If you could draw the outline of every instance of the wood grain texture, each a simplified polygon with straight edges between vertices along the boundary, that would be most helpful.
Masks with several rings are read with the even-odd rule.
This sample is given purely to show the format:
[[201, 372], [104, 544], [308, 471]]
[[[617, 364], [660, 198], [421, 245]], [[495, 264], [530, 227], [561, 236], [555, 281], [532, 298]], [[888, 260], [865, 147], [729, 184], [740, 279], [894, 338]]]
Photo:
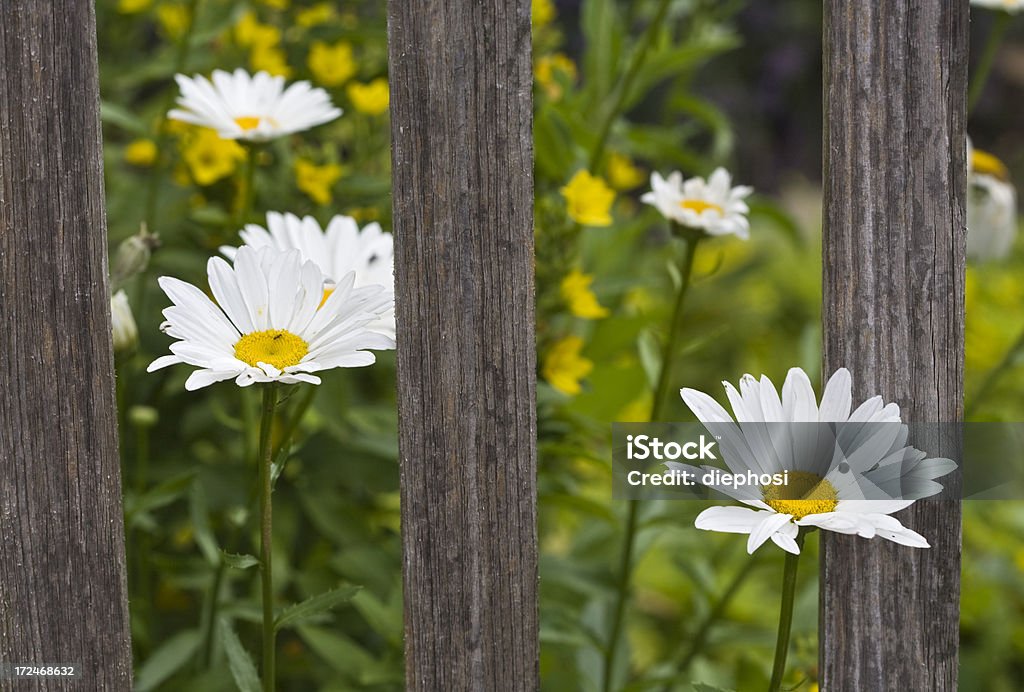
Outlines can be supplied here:
[[0, 454], [0, 664], [78, 664], [81, 678], [0, 683], [0, 689], [128, 690], [132, 683], [111, 337], [95, 25], [92, 3], [69, 0], [11, 0], [0, 3], [0, 207]]
[[[824, 363], [827, 373], [843, 365], [853, 372], [855, 401], [877, 394], [900, 404], [905, 422], [958, 421], [962, 416], [963, 380], [966, 167], [965, 130], [968, 0], [825, 0], [825, 100]], [[929, 539], [932, 549], [916, 550], [880, 540], [868, 540], [823, 532], [820, 603], [820, 672], [823, 691], [956, 690], [957, 684], [960, 548], [960, 504], [953, 500], [919, 502], [896, 517]]]
[[530, 0], [390, 0], [389, 35], [398, 340], [397, 348], [405, 611], [406, 685], [409, 690], [534, 690], [539, 688], [536, 503], [535, 344], [534, 340], [532, 98]]

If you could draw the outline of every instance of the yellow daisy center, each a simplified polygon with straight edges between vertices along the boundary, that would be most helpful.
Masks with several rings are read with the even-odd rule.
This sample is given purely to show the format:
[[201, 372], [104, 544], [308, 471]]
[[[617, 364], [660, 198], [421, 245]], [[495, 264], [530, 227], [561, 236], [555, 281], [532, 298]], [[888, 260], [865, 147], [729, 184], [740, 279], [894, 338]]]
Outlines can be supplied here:
[[972, 159], [970, 163], [972, 170], [977, 173], [990, 175], [1002, 181], [1009, 181], [1009, 176], [1008, 171], [1005, 165], [995, 156], [982, 150], [974, 149], [972, 153]]
[[707, 210], [712, 210], [716, 212], [720, 215], [723, 215], [723, 210], [720, 205], [699, 199], [688, 199], [679, 202], [679, 206], [684, 209], [688, 209], [693, 211], [699, 215], [700, 214]]
[[235, 357], [240, 360], [256, 368], [260, 362], [269, 364], [280, 370], [290, 366], [299, 364], [308, 352], [309, 348], [308, 343], [300, 337], [286, 330], [265, 330], [244, 335], [235, 345]]
[[762, 487], [763, 501], [777, 512], [791, 515], [797, 519], [813, 514], [825, 513], [834, 511], [838, 503], [837, 491], [832, 484], [813, 473], [801, 471], [789, 471], [787, 485], [771, 485]]
[[234, 122], [244, 131], [252, 130], [257, 128], [261, 122], [261, 118], [256, 116], [242, 116], [234, 119]]

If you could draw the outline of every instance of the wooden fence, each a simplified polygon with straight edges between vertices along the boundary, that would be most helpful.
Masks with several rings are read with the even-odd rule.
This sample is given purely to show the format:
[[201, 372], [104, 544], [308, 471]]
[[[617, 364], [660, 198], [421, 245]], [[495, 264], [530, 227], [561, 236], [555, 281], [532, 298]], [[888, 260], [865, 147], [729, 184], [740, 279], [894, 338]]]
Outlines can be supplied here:
[[[905, 422], [957, 421], [962, 417], [964, 325], [966, 153], [965, 130], [968, 0], [918, 0], [883, 2], [828, 0], [825, 4], [824, 35], [825, 156], [824, 269], [824, 358], [826, 372], [844, 365], [853, 371], [856, 401], [878, 393], [900, 405]], [[922, 501], [904, 512], [906, 524], [927, 536], [933, 548], [913, 551], [884, 541], [870, 541], [826, 532], [822, 533], [819, 646], [822, 690], [956, 690], [957, 682], [960, 552], [960, 504], [955, 497], [949, 501]]]
[[[396, 251], [401, 471], [408, 688], [418, 690], [530, 690], [539, 688], [537, 591], [535, 365], [533, 286], [530, 0], [391, 0], [389, 11]], [[90, 689], [129, 689], [131, 674], [109, 318], [94, 17], [91, 2], [13, 0], [0, 4], [0, 271], [0, 344], [4, 392], [0, 405], [0, 662], [77, 663]], [[967, 0], [826, 1], [826, 109], [825, 366], [853, 369], [859, 395], [880, 392], [902, 405], [906, 420], [958, 420], [962, 410], [965, 162], [964, 155]], [[821, 635], [823, 690], [955, 690], [959, 577], [959, 504], [921, 502], [906, 519], [932, 539], [932, 550], [913, 552], [884, 544], [826, 535], [822, 560]], [[47, 689], [75, 689], [77, 682], [50, 681]]]
[[47, 689], [121, 690], [130, 688], [131, 670], [107, 262], [95, 23], [92, 2], [16, 0], [0, 3], [0, 277], [0, 538], [0, 664], [70, 664], [80, 667], [79, 679], [40, 681]]

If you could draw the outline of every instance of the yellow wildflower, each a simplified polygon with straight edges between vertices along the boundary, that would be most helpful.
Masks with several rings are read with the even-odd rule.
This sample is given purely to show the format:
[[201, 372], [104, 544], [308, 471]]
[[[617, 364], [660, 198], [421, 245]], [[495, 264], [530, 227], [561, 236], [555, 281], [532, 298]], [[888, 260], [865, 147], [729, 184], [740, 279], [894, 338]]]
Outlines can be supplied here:
[[348, 210], [348, 215], [360, 223], [378, 220], [381, 218], [380, 211], [375, 207], [359, 207]]
[[234, 28], [234, 40], [241, 47], [270, 47], [275, 46], [281, 41], [281, 32], [277, 27], [259, 22], [255, 14], [251, 11], [246, 11], [240, 17]]
[[190, 12], [187, 6], [179, 4], [160, 4], [156, 10], [157, 18], [164, 31], [170, 38], [177, 39], [181, 37], [188, 28], [191, 18]]
[[653, 398], [649, 392], [628, 403], [619, 413], [616, 418], [616, 422], [625, 423], [640, 423], [649, 422]]
[[289, 0], [261, 0], [263, 4], [278, 10], [284, 10], [288, 8], [289, 4]]
[[655, 306], [655, 301], [649, 292], [644, 288], [640, 286], [635, 286], [626, 291], [623, 297], [622, 306], [629, 315], [641, 315], [650, 312]]
[[288, 64], [284, 51], [278, 46], [254, 45], [250, 53], [250, 65], [254, 71], [265, 71], [273, 76], [289, 77], [292, 71]]
[[612, 187], [617, 190], [623, 191], [635, 188], [646, 181], [646, 177], [643, 171], [639, 168], [626, 156], [613, 152], [609, 157], [607, 168], [607, 176]]
[[351, 44], [342, 40], [333, 46], [317, 40], [311, 47], [307, 60], [308, 67], [317, 81], [325, 86], [336, 86], [342, 84], [352, 77], [356, 71], [356, 65]]
[[118, 4], [118, 11], [124, 14], [132, 14], [144, 11], [152, 4], [152, 0], [120, 0]]
[[319, 205], [327, 205], [332, 199], [331, 191], [333, 186], [342, 175], [342, 169], [340, 165], [334, 164], [329, 164], [318, 166], [310, 161], [302, 159], [297, 159], [294, 166], [297, 187]]
[[593, 280], [592, 276], [581, 272], [577, 269], [573, 269], [562, 281], [560, 286], [562, 298], [568, 306], [571, 313], [578, 317], [586, 319], [599, 319], [607, 316], [609, 312], [606, 308], [600, 305], [590, 286]]
[[581, 392], [580, 380], [591, 372], [594, 363], [580, 355], [584, 342], [579, 336], [571, 335], [558, 340], [551, 348], [545, 357], [541, 373], [551, 386], [567, 395], [575, 395]]
[[389, 88], [387, 79], [382, 77], [365, 84], [358, 82], [352, 82], [346, 88], [346, 93], [356, 111], [373, 116], [387, 112], [389, 104]]
[[615, 193], [605, 182], [601, 177], [593, 176], [586, 170], [581, 170], [576, 173], [565, 187], [561, 188], [561, 193], [565, 199], [568, 207], [567, 211], [570, 218], [577, 223], [588, 226], [609, 226], [613, 222], [609, 211], [614, 201]]
[[296, 12], [295, 21], [297, 25], [308, 28], [327, 23], [334, 19], [336, 15], [334, 7], [330, 2], [322, 2], [307, 8], [302, 9]]
[[562, 53], [556, 53], [542, 56], [537, 60], [534, 72], [536, 81], [540, 85], [551, 100], [556, 101], [563, 95], [565, 85], [574, 83], [577, 76], [576, 66], [572, 59]]
[[532, 0], [531, 5], [531, 21], [534, 28], [539, 29], [551, 23], [555, 17], [556, 12], [554, 4], [551, 0]]
[[187, 138], [184, 144], [183, 159], [193, 179], [201, 186], [209, 185], [234, 173], [238, 165], [245, 157], [245, 150], [237, 142], [220, 138], [214, 130], [207, 128], [197, 128], [195, 132]]
[[136, 139], [128, 144], [125, 148], [124, 155], [125, 161], [130, 164], [135, 166], [146, 167], [150, 166], [157, 160], [158, 150], [156, 145], [151, 139]]

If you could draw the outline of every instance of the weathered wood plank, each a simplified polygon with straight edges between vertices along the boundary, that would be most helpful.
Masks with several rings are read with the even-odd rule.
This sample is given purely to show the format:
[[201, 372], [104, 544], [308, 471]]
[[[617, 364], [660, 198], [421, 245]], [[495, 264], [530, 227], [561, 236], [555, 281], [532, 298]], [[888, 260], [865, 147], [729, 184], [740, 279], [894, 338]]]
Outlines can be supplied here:
[[[900, 404], [905, 422], [956, 421], [962, 417], [964, 325], [965, 201], [966, 189], [965, 130], [968, 0], [906, 0], [895, 1], [825, 0], [825, 105], [824, 366], [828, 372], [843, 365], [854, 372], [855, 400], [878, 394]], [[822, 538], [820, 621], [820, 669], [823, 690], [956, 690], [957, 682], [960, 551], [960, 505], [954, 501], [923, 501], [897, 516], [931, 541], [932, 549], [918, 551], [879, 540], [868, 541], [824, 532]]]
[[538, 688], [535, 367], [532, 196], [532, 92], [529, 0], [390, 0], [389, 35], [398, 334], [398, 362], [407, 688], [411, 690], [533, 690]]
[[82, 676], [74, 681], [55, 678], [15, 686], [19, 689], [130, 689], [131, 669], [108, 284], [95, 22], [92, 3], [55, 0], [12, 0], [0, 4], [0, 211], [0, 478], [0, 663], [79, 664]]

